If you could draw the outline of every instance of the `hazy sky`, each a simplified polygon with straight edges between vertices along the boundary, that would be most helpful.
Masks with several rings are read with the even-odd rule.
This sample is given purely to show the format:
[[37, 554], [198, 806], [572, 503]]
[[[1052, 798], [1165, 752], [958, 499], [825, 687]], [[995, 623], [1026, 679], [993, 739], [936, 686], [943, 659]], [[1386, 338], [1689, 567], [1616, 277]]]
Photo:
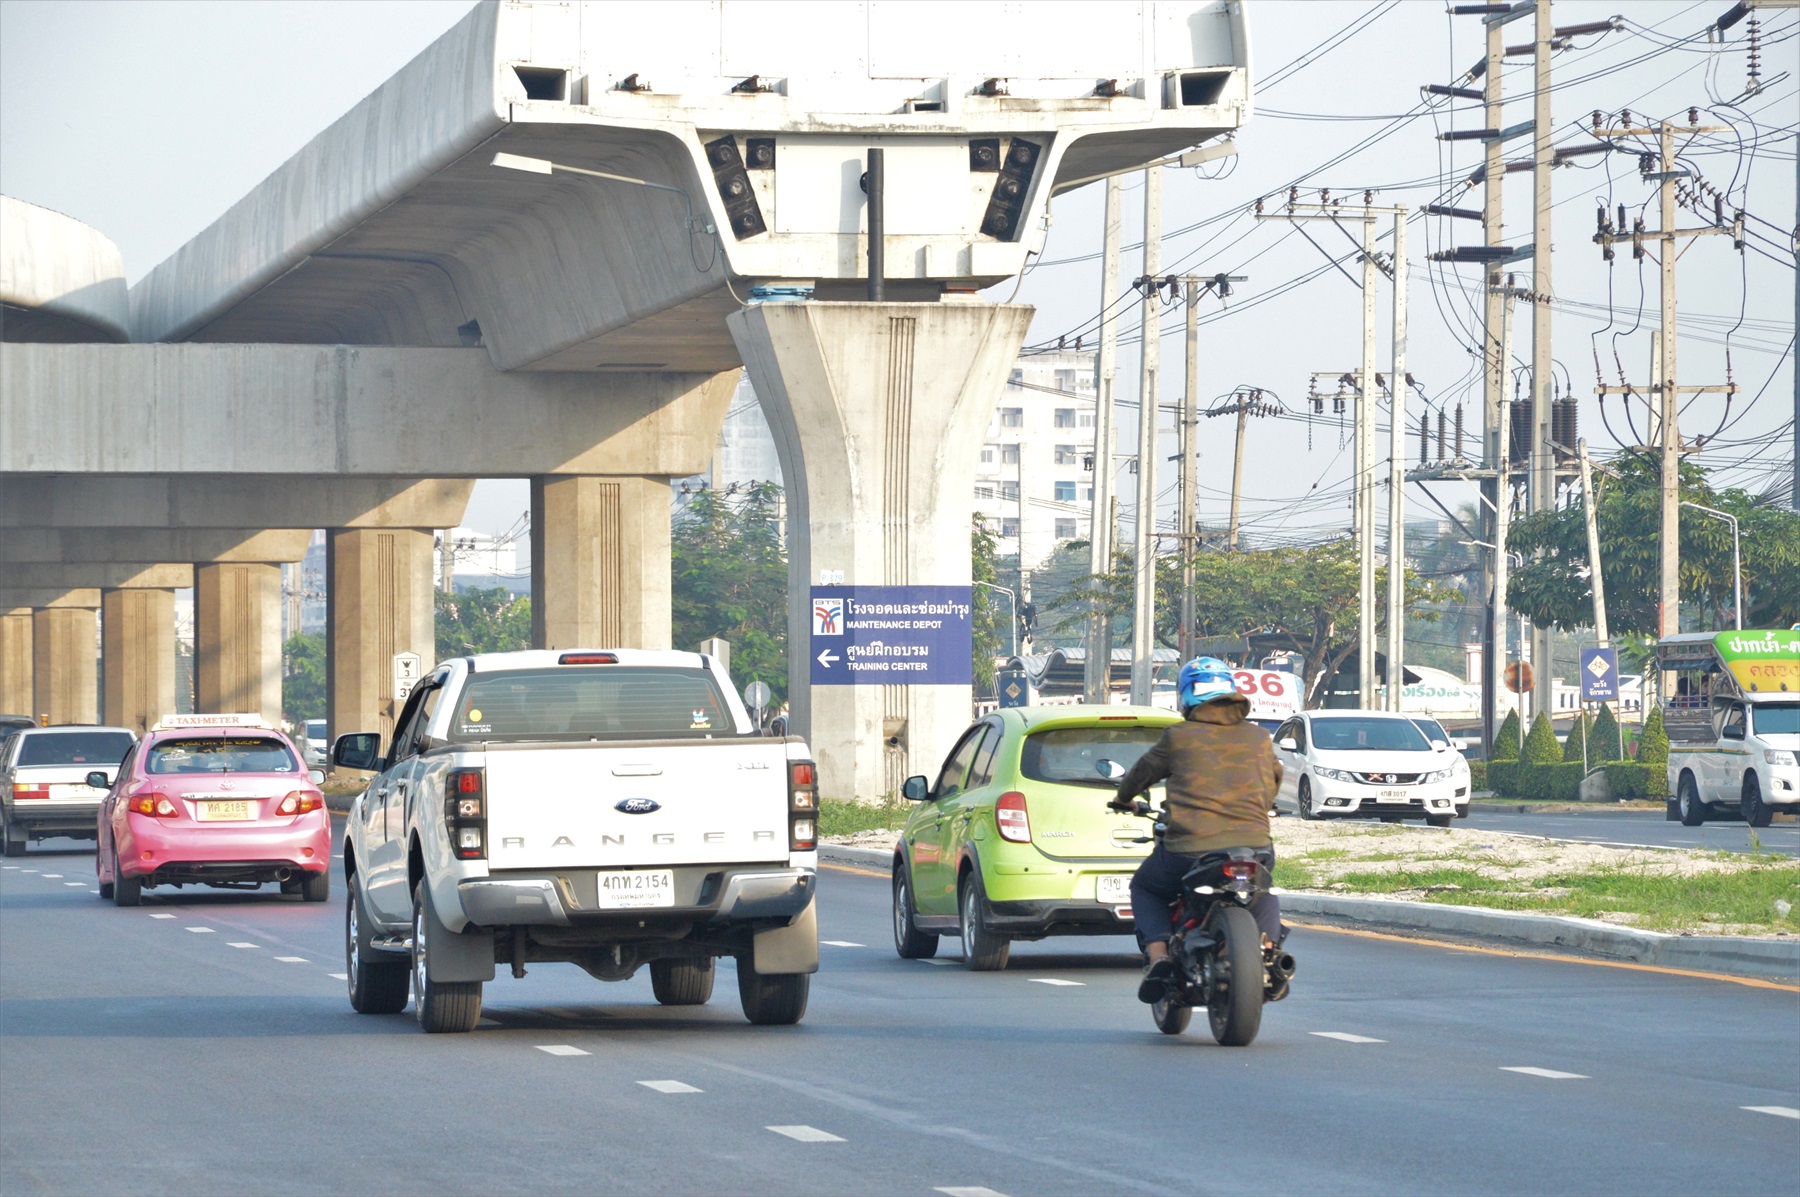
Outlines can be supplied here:
[[[464, 0], [208, 3], [0, 0], [0, 191], [81, 218], [117, 241], [136, 281], [467, 12]], [[1422, 83], [1450, 83], [1480, 57], [1480, 23], [1421, 0], [1253, 0], [1250, 9], [1259, 113], [1242, 134], [1236, 163], [1165, 172], [1163, 271], [1249, 274], [1229, 303], [1202, 301], [1201, 407], [1238, 385], [1259, 385], [1301, 414], [1311, 371], [1353, 369], [1360, 350], [1359, 290], [1326, 262], [1350, 247], [1336, 228], [1308, 229], [1317, 246], [1285, 224], [1253, 222], [1248, 206], [1296, 181], [1343, 196], [1378, 187], [1376, 203], [1479, 205], [1481, 193], [1443, 185], [1480, 161], [1477, 146], [1437, 142], [1437, 129], [1481, 124], [1465, 102], [1399, 125], [1384, 118], [1418, 109]], [[1792, 442], [1772, 435], [1792, 417], [1793, 261], [1732, 252], [1728, 238], [1698, 238], [1680, 264], [1681, 382], [1723, 381], [1729, 333], [1732, 377], [1746, 388], [1707, 463], [1734, 466], [1729, 478], [1760, 490], [1785, 474]], [[1576, 144], [1591, 109], [1670, 117], [1739, 97], [1745, 85], [1744, 23], [1732, 29], [1722, 50], [1691, 40], [1730, 4], [1558, 0], [1557, 24], [1602, 20], [1625, 7], [1627, 31], [1583, 38], [1555, 59], [1558, 144]], [[1593, 395], [1596, 350], [1608, 382], [1617, 382], [1613, 353], [1641, 383], [1657, 304], [1655, 268], [1621, 253], [1609, 273], [1591, 240], [1596, 202], [1637, 206], [1654, 197], [1632, 158], [1613, 154], [1556, 172], [1555, 354], [1582, 400], [1583, 433], [1603, 456], [1616, 450]], [[1763, 93], [1724, 111], [1755, 152], [1724, 134], [1692, 161], [1762, 221], [1760, 247], [1778, 258], [1794, 223], [1799, 13], [1771, 11], [1764, 17]], [[1246, 527], [1265, 542], [1341, 526], [1347, 519], [1348, 450], [1330, 409], [1324, 418], [1254, 421], [1248, 445]], [[1479, 242], [1479, 224], [1434, 217], [1411, 224], [1410, 369], [1431, 401], [1467, 407], [1471, 436], [1479, 421], [1479, 388], [1469, 350], [1476, 271], [1428, 264], [1429, 250]], [[1094, 185], [1056, 200], [1046, 250], [1017, 293], [1039, 309], [1032, 340], [1091, 334], [1098, 303], [1101, 187]], [[1203, 518], [1220, 517], [1231, 470], [1226, 421], [1203, 422]], [[481, 485], [468, 523], [494, 532], [512, 525], [526, 501], [522, 483]], [[1511, 240], [1530, 241], [1530, 175], [1511, 175], [1505, 193]], [[1530, 117], [1530, 64], [1522, 59], [1507, 73], [1508, 123]], [[1684, 433], [1712, 433], [1725, 406], [1710, 396], [1688, 405]], [[1278, 72], [1366, 13], [1373, 21], [1302, 69]], [[1179, 397], [1182, 339], [1164, 340], [1165, 404]], [[1129, 343], [1120, 356], [1120, 398], [1136, 402], [1137, 357]], [[1127, 193], [1127, 243], [1141, 240], [1141, 187], [1134, 178]], [[1632, 440], [1616, 398], [1607, 407], [1619, 439]], [[1383, 129], [1387, 135], [1339, 163], [1330, 161]], [[1130, 411], [1122, 412], [1121, 449], [1135, 444]], [[1529, 20], [1510, 25], [1509, 43], [1529, 40]], [[1465, 489], [1438, 489], [1452, 507], [1470, 501]], [[1259, 299], [1324, 266], [1312, 282]], [[1125, 277], [1141, 273], [1134, 250], [1126, 256]], [[1380, 293], [1385, 358], [1388, 287]], [[1516, 350], [1530, 360], [1523, 323]], [[1412, 511], [1436, 514], [1415, 496]]]

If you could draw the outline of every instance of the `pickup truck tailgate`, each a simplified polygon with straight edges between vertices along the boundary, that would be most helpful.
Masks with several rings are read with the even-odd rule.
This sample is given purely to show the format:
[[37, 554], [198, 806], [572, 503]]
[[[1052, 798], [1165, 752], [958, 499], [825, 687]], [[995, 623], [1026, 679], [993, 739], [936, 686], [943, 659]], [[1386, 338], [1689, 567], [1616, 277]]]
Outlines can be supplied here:
[[786, 862], [789, 853], [786, 747], [778, 740], [743, 740], [645, 744], [596, 744], [491, 748], [485, 755], [489, 860], [492, 869], [521, 869], [761, 862]]

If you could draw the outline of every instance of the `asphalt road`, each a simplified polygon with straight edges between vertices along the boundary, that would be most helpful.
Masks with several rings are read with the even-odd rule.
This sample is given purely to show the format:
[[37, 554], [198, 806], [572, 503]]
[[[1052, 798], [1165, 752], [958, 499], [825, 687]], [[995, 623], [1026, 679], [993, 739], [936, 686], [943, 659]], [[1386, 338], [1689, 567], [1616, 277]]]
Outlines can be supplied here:
[[1614, 845], [1694, 848], [1738, 852], [1754, 850], [1800, 855], [1800, 824], [1783, 821], [1757, 830], [1742, 822], [1709, 822], [1693, 828], [1666, 819], [1661, 811], [1599, 810], [1558, 814], [1523, 814], [1483, 810], [1476, 806], [1467, 820], [1458, 820], [1452, 826], [1482, 829]]
[[527, 979], [492, 982], [482, 1027], [467, 1036], [423, 1036], [409, 1015], [364, 1018], [349, 1011], [342, 982], [342, 887], [321, 907], [264, 894], [152, 891], [141, 909], [117, 909], [94, 893], [91, 853], [38, 851], [0, 867], [0, 1193], [85, 1192], [1229, 1193], [1795, 1193], [1800, 1162], [1800, 994], [1788, 989], [1299, 928], [1289, 942], [1302, 967], [1292, 998], [1267, 1010], [1262, 1035], [1250, 1049], [1217, 1048], [1200, 1025], [1179, 1039], [1159, 1035], [1134, 997], [1136, 966], [1126, 938], [1021, 944], [1004, 974], [967, 973], [948, 944], [939, 963], [900, 961], [891, 950], [885, 877], [828, 867], [821, 878], [822, 964], [806, 1022], [795, 1028], [753, 1028], [742, 1021], [728, 970], [707, 1008], [662, 1009], [644, 977], [606, 986], [569, 965], [533, 966]]

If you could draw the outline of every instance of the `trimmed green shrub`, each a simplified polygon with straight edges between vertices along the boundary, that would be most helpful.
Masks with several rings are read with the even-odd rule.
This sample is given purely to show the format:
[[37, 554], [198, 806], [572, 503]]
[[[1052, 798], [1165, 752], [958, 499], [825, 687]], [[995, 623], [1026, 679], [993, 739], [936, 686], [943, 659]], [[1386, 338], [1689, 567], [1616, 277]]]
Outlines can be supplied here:
[[1586, 763], [1588, 753], [1587, 744], [1587, 717], [1583, 713], [1578, 715], [1563, 742], [1562, 761]]
[[1666, 799], [1669, 795], [1665, 765], [1634, 762], [1608, 762], [1605, 769], [1611, 796], [1615, 799]]
[[1667, 764], [1669, 743], [1664, 724], [1661, 706], [1652, 709], [1645, 722], [1636, 759], [1641, 764], [1662, 766]]
[[1542, 765], [1561, 763], [1563, 759], [1561, 746], [1556, 737], [1552, 723], [1547, 713], [1540, 712], [1536, 717], [1526, 738], [1520, 761], [1530, 764]]
[[1490, 748], [1489, 759], [1495, 761], [1519, 759], [1520, 727], [1517, 710], [1510, 712], [1496, 731], [1494, 741]]
[[1469, 763], [1470, 775], [1471, 793], [1488, 788], [1488, 761], [1473, 761]]
[[1600, 711], [1587, 735], [1591, 759], [1598, 761], [1612, 761], [1624, 759], [1622, 738], [1619, 725], [1612, 712], [1610, 704], [1601, 704]]
[[1502, 797], [1514, 798], [1523, 796], [1518, 792], [1518, 775], [1523, 766], [1517, 760], [1494, 760], [1487, 763], [1487, 783], [1492, 792]]

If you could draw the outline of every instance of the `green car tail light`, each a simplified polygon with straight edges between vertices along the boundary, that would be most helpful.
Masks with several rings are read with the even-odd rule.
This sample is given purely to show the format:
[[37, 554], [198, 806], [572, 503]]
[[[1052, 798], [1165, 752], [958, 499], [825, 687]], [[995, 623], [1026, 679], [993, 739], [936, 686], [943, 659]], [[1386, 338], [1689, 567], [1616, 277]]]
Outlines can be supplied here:
[[994, 807], [997, 829], [1002, 839], [1017, 843], [1029, 843], [1031, 839], [1029, 816], [1025, 794], [1017, 791], [1009, 791], [999, 796]]

